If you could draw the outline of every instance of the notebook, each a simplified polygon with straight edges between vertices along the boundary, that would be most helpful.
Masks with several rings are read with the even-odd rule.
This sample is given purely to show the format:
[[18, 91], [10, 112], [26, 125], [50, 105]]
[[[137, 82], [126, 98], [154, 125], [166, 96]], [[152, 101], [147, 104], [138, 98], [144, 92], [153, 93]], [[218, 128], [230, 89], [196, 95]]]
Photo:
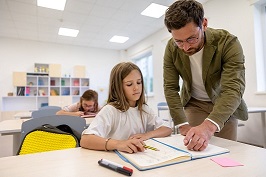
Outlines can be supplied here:
[[85, 118], [90, 118], [95, 117], [95, 114], [89, 114], [87, 115], [83, 115], [80, 117]]
[[183, 143], [184, 136], [179, 134], [173, 136], [162, 138], [156, 138], [150, 139], [145, 141], [145, 144], [152, 147], [155, 147], [160, 150], [158, 151], [147, 149], [143, 152], [139, 152], [131, 154], [119, 151], [115, 151], [122, 159], [132, 164], [136, 168], [141, 171], [144, 170], [148, 170], [152, 169], [166, 166], [189, 161], [201, 158], [205, 158], [207, 157], [225, 153], [227, 153], [230, 151], [228, 149], [209, 144], [205, 150], [201, 151], [189, 151]]

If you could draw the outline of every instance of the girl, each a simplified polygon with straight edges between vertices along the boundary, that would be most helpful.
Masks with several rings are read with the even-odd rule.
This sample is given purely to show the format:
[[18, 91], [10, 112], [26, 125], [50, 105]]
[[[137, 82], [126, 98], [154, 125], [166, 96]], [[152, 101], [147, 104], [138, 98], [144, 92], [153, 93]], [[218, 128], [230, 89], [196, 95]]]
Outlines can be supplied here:
[[162, 137], [169, 136], [173, 130], [165, 124], [160, 118], [155, 115], [151, 109], [147, 106], [145, 102], [143, 78], [141, 71], [136, 65], [130, 62], [124, 62], [118, 64], [112, 69], [110, 77], [109, 96], [108, 95], [107, 105], [104, 106], [86, 130], [84, 130], [80, 143], [81, 147], [96, 150], [117, 150], [132, 153], [145, 150], [143, 146], [146, 139], [157, 137]]
[[95, 117], [95, 116], [99, 110], [98, 103], [98, 94], [96, 91], [92, 90], [86, 90], [80, 98], [80, 102], [75, 103], [71, 105], [63, 107], [64, 108], [56, 113], [58, 115], [69, 115], [83, 117]]

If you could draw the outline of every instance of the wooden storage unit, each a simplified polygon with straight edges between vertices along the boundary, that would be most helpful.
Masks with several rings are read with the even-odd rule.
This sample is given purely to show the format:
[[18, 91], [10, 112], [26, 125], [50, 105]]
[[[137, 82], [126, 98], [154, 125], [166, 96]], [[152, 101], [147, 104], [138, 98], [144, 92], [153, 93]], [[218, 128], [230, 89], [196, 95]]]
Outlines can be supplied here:
[[27, 81], [26, 79], [27, 73], [25, 72], [13, 72], [13, 86], [26, 86]]
[[73, 103], [72, 98], [71, 96], [50, 96], [49, 99], [49, 105], [56, 106], [58, 106], [63, 107], [72, 103]]
[[85, 78], [86, 76], [86, 67], [82, 65], [76, 65], [75, 67], [74, 65], [73, 72], [73, 77], [81, 78]]
[[52, 77], [61, 77], [61, 65], [59, 64], [49, 64], [49, 76]]

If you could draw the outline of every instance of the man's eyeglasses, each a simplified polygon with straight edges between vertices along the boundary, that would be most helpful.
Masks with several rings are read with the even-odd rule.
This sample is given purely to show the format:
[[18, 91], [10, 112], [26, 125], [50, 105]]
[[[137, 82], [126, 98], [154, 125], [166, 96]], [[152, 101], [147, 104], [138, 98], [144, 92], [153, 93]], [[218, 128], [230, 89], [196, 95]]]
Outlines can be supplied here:
[[[186, 42], [190, 44], [194, 44], [198, 42], [199, 40], [199, 35], [198, 33], [198, 37], [191, 37], [187, 39], [184, 41], [179, 40], [175, 41], [174, 39], [174, 43], [179, 47], [183, 47], [184, 46], [184, 42]], [[200, 27], [199, 30], [200, 32]]]

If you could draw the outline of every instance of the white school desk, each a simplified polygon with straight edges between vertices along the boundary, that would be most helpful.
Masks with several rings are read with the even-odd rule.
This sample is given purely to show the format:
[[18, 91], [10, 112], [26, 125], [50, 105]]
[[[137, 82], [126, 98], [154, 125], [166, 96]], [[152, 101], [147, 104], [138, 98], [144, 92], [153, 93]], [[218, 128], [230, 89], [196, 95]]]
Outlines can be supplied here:
[[26, 112], [19, 112], [14, 115], [14, 118], [17, 119], [24, 119], [31, 118], [32, 112], [28, 111], [24, 111]]
[[[0, 133], [2, 136], [7, 135], [13, 135], [13, 155], [16, 155], [18, 149], [20, 145], [21, 130], [21, 126], [23, 122], [29, 120], [27, 119], [13, 119], [11, 120], [5, 120], [1, 122], [0, 123]], [[93, 118], [85, 118], [87, 127], [91, 122], [92, 122]], [[0, 176], [1, 177], [1, 174]]]
[[263, 147], [266, 148], [266, 122], [265, 118], [266, 118], [265, 114], [266, 110], [266, 107], [249, 107], [248, 109], [248, 113], [261, 113], [261, 117], [262, 125], [261, 123], [262, 127], [260, 128], [262, 128], [263, 136]]
[[215, 137], [212, 137], [211, 144], [230, 149], [230, 153], [222, 154], [215, 157], [226, 157], [236, 161], [244, 165], [245, 166], [227, 167], [222, 167], [209, 159], [213, 157], [204, 158], [155, 169], [144, 171], [139, 171], [129, 164], [125, 162], [113, 152], [97, 151], [89, 150], [81, 148], [75, 148], [64, 150], [46, 152], [27, 155], [4, 157], [0, 159], [0, 176], [4, 177], [8, 176], [13, 177], [19, 177], [23, 176], [28, 177], [82, 177], [97, 176], [102, 177], [106, 176], [111, 177], [122, 177], [123, 175], [98, 165], [97, 161], [103, 158], [123, 165], [133, 169], [132, 177], [166, 177], [170, 176], [187, 177], [197, 176], [198, 177], [224, 177], [228, 176], [239, 177], [265, 177], [266, 173], [265, 163], [266, 155], [266, 149], [240, 143]]
[[[261, 115], [261, 119], [262, 123], [261, 125], [263, 136], [263, 147], [266, 148], [266, 107], [248, 107], [248, 113], [260, 113]], [[157, 107], [160, 108], [162, 110], [169, 110], [169, 107], [167, 106], [159, 106], [161, 107]]]

